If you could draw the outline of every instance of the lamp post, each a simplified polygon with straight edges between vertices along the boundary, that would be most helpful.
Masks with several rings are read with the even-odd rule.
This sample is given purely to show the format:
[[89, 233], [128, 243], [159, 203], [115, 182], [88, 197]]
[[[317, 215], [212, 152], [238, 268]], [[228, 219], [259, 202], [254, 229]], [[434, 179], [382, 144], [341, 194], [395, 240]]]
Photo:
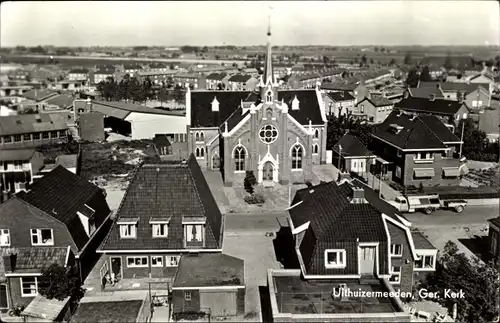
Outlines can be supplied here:
[[342, 147], [343, 146], [339, 145], [339, 156], [338, 167], [339, 173], [343, 172], [341, 170], [341, 161], [342, 151]]
[[459, 159], [461, 159], [462, 155], [463, 142], [464, 130], [465, 122], [466, 118], [465, 117], [464, 119], [462, 115], [462, 123], [461, 136], [460, 146], [459, 155]]

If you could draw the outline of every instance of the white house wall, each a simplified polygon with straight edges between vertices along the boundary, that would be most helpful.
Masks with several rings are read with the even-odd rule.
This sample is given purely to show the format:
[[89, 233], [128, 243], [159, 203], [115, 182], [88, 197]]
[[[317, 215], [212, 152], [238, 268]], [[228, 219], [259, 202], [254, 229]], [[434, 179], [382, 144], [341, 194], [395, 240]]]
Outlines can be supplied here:
[[187, 119], [183, 116], [174, 116], [154, 114], [149, 114], [133, 112], [127, 116], [125, 120], [131, 123], [132, 139], [149, 139], [154, 138], [155, 134], [174, 133], [186, 133]]

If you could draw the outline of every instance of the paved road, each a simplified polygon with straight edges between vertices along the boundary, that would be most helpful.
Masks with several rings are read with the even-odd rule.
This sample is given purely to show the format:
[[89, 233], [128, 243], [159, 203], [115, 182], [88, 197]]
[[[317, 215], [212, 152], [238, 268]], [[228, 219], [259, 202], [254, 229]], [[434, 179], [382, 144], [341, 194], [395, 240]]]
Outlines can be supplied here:
[[225, 225], [225, 232], [228, 233], [236, 232], [240, 235], [243, 232], [248, 232], [248, 234], [266, 232], [276, 232], [279, 228], [280, 224], [278, 223], [287, 224], [285, 212], [277, 212], [275, 213], [254, 214], [242, 213], [239, 214], [235, 213], [230, 213], [226, 214]]
[[441, 210], [433, 212], [431, 215], [426, 215], [422, 213], [405, 214], [405, 216], [415, 227], [426, 228], [430, 228], [438, 226], [469, 225], [468, 224], [486, 224], [486, 220], [492, 218], [499, 216], [499, 205], [495, 206], [474, 206], [466, 207], [464, 211], [459, 214], [449, 210]]

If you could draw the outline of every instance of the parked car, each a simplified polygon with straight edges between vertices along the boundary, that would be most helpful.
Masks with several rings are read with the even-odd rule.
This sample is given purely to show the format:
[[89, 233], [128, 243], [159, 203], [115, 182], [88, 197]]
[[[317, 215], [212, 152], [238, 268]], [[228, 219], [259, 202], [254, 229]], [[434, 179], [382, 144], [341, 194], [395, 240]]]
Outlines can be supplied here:
[[389, 203], [395, 207], [401, 212], [407, 212], [412, 213], [418, 211], [422, 211], [426, 214], [431, 214], [434, 210], [441, 209], [452, 209], [459, 213], [463, 212], [464, 209], [467, 204], [466, 200], [444, 200], [440, 199], [439, 195], [411, 195], [409, 196], [400, 196], [396, 197], [395, 201], [389, 201]]

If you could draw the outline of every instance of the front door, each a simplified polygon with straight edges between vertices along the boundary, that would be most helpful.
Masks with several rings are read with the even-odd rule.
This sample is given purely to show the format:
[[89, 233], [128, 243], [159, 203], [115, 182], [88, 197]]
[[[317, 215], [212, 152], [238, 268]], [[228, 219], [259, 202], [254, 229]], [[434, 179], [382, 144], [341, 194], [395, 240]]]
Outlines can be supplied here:
[[360, 247], [359, 249], [359, 253], [360, 271], [360, 275], [374, 275], [375, 271], [375, 266], [376, 248], [374, 247]]
[[268, 161], [268, 162], [265, 163], [263, 167], [263, 181], [273, 181], [273, 173], [274, 167], [272, 163]]
[[7, 297], [7, 285], [5, 284], [0, 284], [0, 309], [8, 309], [9, 307], [9, 305]]
[[114, 274], [116, 278], [122, 278], [122, 261], [121, 257], [111, 257], [111, 261], [110, 259], [111, 265], [111, 270], [113, 274]]
[[220, 156], [216, 153], [215, 153], [212, 158], [212, 169], [214, 170], [218, 170], [220, 167]]

